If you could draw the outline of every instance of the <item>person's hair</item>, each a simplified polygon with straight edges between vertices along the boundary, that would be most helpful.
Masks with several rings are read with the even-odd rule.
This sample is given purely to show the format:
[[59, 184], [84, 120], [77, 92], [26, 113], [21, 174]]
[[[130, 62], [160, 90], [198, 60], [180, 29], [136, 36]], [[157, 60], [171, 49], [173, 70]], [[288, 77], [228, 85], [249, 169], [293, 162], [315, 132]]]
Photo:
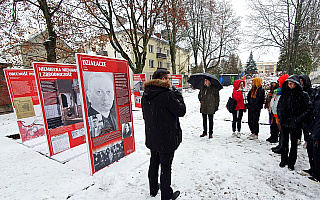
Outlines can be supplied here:
[[167, 70], [162, 68], [159, 68], [153, 73], [152, 78], [153, 79], [162, 79], [163, 77], [166, 78], [168, 73], [169, 74], [171, 73]]

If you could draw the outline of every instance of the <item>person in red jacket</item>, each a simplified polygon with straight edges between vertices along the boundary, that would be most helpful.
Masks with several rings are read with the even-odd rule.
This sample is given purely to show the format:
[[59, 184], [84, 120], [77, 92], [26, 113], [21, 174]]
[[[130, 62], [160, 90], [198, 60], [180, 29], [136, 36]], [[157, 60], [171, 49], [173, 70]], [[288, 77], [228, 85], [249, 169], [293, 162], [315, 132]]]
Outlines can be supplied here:
[[[239, 138], [240, 138], [241, 134], [240, 132], [241, 130], [241, 121], [243, 116], [243, 112], [245, 112], [246, 106], [245, 108], [244, 101], [242, 91], [244, 87], [244, 81], [242, 80], [235, 80], [233, 84], [234, 89], [232, 94], [232, 98], [233, 98], [237, 101], [237, 105], [234, 112], [232, 113], [233, 115], [232, 129], [233, 133], [232, 136], [235, 137], [235, 136]], [[236, 126], [237, 128], [237, 134], [235, 133], [236, 131]]]

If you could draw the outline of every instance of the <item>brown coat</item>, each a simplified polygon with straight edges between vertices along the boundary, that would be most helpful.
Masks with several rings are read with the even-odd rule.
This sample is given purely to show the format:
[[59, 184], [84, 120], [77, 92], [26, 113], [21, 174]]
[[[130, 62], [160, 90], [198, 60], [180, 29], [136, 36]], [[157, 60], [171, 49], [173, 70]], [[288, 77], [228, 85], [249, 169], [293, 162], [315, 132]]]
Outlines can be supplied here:
[[203, 86], [200, 90], [198, 97], [199, 100], [201, 104], [200, 112], [203, 114], [214, 114], [218, 108], [220, 99], [219, 95], [219, 91], [218, 89], [211, 86], [212, 87]]

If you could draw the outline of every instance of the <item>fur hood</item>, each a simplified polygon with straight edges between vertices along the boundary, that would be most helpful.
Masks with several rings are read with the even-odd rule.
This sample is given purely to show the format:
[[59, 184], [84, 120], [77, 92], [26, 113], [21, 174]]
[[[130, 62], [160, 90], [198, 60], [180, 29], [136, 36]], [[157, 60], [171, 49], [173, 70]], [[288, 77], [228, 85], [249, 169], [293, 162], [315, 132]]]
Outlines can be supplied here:
[[159, 79], [152, 79], [154, 80], [149, 80], [144, 83], [143, 88], [146, 89], [146, 87], [151, 86], [163, 87], [168, 89], [170, 88], [170, 84], [166, 81]]
[[171, 84], [166, 81], [159, 79], [153, 79], [155, 80], [150, 80], [145, 82], [143, 86], [144, 90], [144, 92], [143, 96], [147, 98], [149, 102], [151, 100], [152, 100], [158, 95], [164, 92], [172, 91], [169, 89]]

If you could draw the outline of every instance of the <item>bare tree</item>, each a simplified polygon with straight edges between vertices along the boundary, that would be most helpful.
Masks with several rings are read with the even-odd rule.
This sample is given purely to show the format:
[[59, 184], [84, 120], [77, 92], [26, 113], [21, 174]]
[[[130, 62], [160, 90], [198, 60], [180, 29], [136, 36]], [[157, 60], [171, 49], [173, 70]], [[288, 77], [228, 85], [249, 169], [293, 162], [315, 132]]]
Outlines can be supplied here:
[[[87, 14], [89, 14], [86, 19], [89, 27], [94, 27], [99, 30], [103, 34], [108, 35], [110, 43], [115, 50], [120, 53], [122, 57], [128, 61], [130, 67], [134, 73], [141, 73], [145, 65], [146, 58], [148, 47], [148, 43], [152, 35], [156, 24], [165, 1], [166, 0], [118, 0], [114, 1], [92, 0], [80, 0], [86, 6], [84, 7]], [[132, 48], [133, 56], [133, 60], [131, 57], [127, 48]]]
[[[197, 19], [191, 18], [188, 20], [189, 24], [189, 32], [188, 30], [189, 42], [193, 50], [193, 52], [196, 64], [197, 65], [198, 56], [202, 58], [201, 59], [205, 72], [211, 67], [216, 67], [220, 64], [221, 58], [225, 57], [229, 55], [236, 50], [239, 44], [240, 24], [240, 18], [235, 16], [234, 12], [229, 1], [222, 0], [217, 2], [212, 0], [206, 1], [199, 1], [198, 4], [197, 11], [189, 10], [189, 17], [193, 15]], [[198, 52], [200, 52], [199, 56]]]
[[203, 10], [203, 8], [202, 1], [196, 0], [189, 0], [186, 2], [187, 14], [187, 20], [188, 24], [186, 30], [186, 35], [188, 43], [191, 47], [195, 63], [195, 68], [198, 69], [198, 55], [200, 47], [200, 40], [201, 20], [201, 10]]
[[[80, 3], [76, 1], [50, 0], [3, 0], [0, 5], [0, 22], [1, 29], [0, 40], [0, 48], [4, 51], [12, 51], [13, 46], [16, 50], [19, 46], [20, 50], [15, 52], [23, 57], [27, 57], [31, 61], [38, 61], [57, 62], [57, 60], [72, 60], [69, 58], [74, 58], [75, 51], [73, 47], [75, 47], [74, 42], [78, 42], [78, 44], [83, 44], [79, 41], [84, 41], [83, 37], [86, 33], [79, 30], [81, 21], [75, 18], [70, 18], [70, 13], [73, 13], [75, 6]], [[35, 39], [30, 37], [37, 35], [39, 39]], [[46, 54], [40, 53], [44, 47]], [[28, 65], [24, 67], [31, 67]]]
[[186, 27], [186, 21], [185, 8], [182, 0], [166, 0], [164, 7], [162, 16], [162, 20], [165, 26], [166, 39], [168, 40], [170, 49], [170, 57], [172, 66], [172, 70], [173, 74], [176, 74], [177, 70], [176, 69], [176, 62], [175, 64], [176, 56], [176, 48], [177, 42], [179, 42], [182, 38], [183, 37], [181, 31], [183, 27]]
[[[315, 26], [319, 26], [318, 21], [316, 24], [312, 23], [314, 18], [319, 12], [319, 0], [268, 0], [264, 1], [260, 0], [251, 0], [251, 5], [254, 12], [250, 17], [253, 25], [252, 30], [255, 46], [259, 48], [271, 46], [278, 47], [286, 54], [288, 74], [293, 74], [296, 66], [297, 53], [300, 45], [307, 36], [309, 41], [312, 37], [308, 37], [310, 30], [314, 31], [316, 30]], [[319, 41], [315, 34], [312, 38]], [[313, 41], [314, 44], [318, 42]]]

